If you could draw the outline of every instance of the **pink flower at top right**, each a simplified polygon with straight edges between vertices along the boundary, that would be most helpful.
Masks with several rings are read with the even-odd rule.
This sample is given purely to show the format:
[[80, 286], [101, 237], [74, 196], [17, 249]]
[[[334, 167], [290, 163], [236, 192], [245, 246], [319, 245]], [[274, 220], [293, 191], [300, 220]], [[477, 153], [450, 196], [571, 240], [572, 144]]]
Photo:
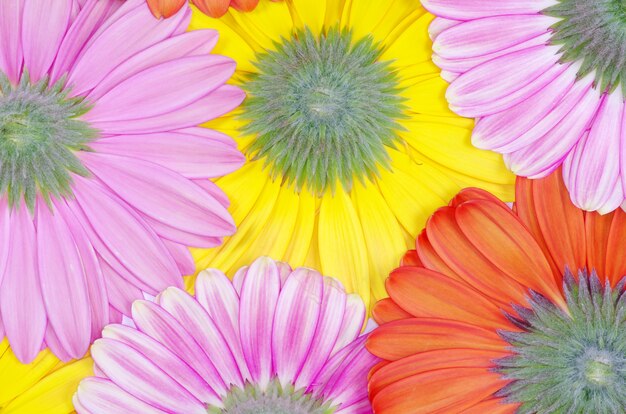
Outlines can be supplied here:
[[614, 0], [423, 0], [424, 6], [437, 17], [430, 26], [435, 62], [442, 70], [442, 76], [451, 83], [446, 93], [451, 109], [460, 115], [477, 118], [471, 142], [477, 147], [502, 153], [507, 165], [515, 174], [531, 178], [544, 177], [562, 165], [564, 182], [575, 205], [586, 210], [606, 213], [621, 207], [626, 210], [626, 116], [624, 99], [626, 88], [626, 2]]

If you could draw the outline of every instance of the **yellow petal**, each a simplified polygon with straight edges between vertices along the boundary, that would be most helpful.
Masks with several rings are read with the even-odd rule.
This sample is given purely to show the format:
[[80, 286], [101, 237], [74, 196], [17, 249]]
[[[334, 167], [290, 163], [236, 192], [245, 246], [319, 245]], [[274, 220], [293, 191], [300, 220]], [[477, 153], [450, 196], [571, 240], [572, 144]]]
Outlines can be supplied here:
[[2, 414], [30, 414], [34, 413], [43, 414], [66, 414], [73, 411], [72, 397], [76, 390], [78, 384], [83, 378], [93, 375], [93, 360], [88, 357], [66, 365], [50, 374], [16, 398], [7, 406], [3, 409]]
[[368, 253], [364, 238], [362, 226], [355, 209], [350, 199], [344, 191], [339, 188], [333, 196], [329, 191], [324, 195], [320, 205], [318, 237], [320, 258], [323, 274], [334, 277], [343, 282], [347, 291], [359, 294], [368, 307], [369, 306], [370, 288], [370, 271], [368, 263]]
[[406, 242], [401, 228], [395, 216], [383, 198], [377, 186], [364, 187], [361, 183], [357, 183], [351, 192], [351, 198], [355, 207], [362, 226], [365, 242], [367, 247], [371, 277], [370, 282], [373, 299], [378, 300], [388, 296], [385, 290], [384, 282], [390, 272], [398, 266], [400, 258], [409, 247]]
[[385, 46], [384, 51], [381, 57], [382, 60], [394, 60], [393, 66], [399, 68], [405, 68], [425, 62], [431, 62], [432, 52], [432, 45], [428, 33], [428, 27], [433, 18], [430, 14], [419, 13], [417, 18], [410, 21], [410, 25], [403, 30], [399, 28], [394, 39], [389, 39]]
[[[384, 41], [391, 31], [399, 25], [409, 16], [416, 12], [420, 15], [426, 12], [417, 1], [405, 0], [389, 0], [383, 1], [361, 0], [348, 0], [345, 5], [342, 18], [342, 26], [352, 28], [356, 39], [371, 35], [378, 41]], [[417, 16], [412, 17], [414, 20]]]
[[264, 1], [260, 1], [254, 11], [250, 12], [240, 12], [232, 8], [229, 11], [228, 15], [224, 17], [227, 24], [232, 21], [231, 25], [238, 33], [246, 32], [245, 38], [251, 38], [262, 48], [256, 51], [270, 50], [274, 48], [274, 42], [280, 41], [281, 37], [287, 38], [292, 34], [294, 26], [287, 4], [283, 1], [278, 2]]
[[295, 26], [299, 28], [308, 27], [316, 34], [319, 34], [322, 30], [324, 22], [324, 18], [326, 13], [326, 4], [322, 1], [300, 0], [285, 0], [288, 6]]
[[285, 261], [289, 263], [292, 267], [304, 266], [311, 245], [316, 219], [316, 197], [312, 195], [307, 191], [301, 191], [299, 198], [297, 216], [296, 221], [290, 243], [284, 255]]

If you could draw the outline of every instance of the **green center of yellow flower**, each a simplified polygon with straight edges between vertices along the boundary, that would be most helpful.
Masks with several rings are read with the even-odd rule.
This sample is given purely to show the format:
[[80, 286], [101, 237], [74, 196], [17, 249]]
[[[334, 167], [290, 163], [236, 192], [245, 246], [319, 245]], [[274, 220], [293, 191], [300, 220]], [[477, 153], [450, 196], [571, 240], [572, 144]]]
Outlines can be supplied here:
[[399, 120], [404, 118], [404, 99], [400, 95], [397, 76], [388, 63], [379, 61], [381, 49], [369, 36], [353, 42], [351, 32], [334, 28], [316, 37], [309, 29], [296, 32], [290, 39], [283, 39], [274, 50], [257, 56], [256, 66], [258, 71], [243, 85], [248, 94], [242, 117], [248, 123], [243, 132], [256, 136], [247, 151], [250, 156], [265, 160], [273, 178], [280, 178], [300, 191], [304, 186], [317, 195], [341, 183], [346, 190], [350, 189], [355, 178], [363, 181], [376, 179], [380, 167], [389, 168], [389, 156], [385, 147], [393, 147], [398, 140]]
[[626, 96], [626, 28], [626, 2], [622, 0], [559, 0], [558, 3], [544, 10], [544, 14], [560, 18], [552, 27], [553, 33], [550, 43], [561, 46], [563, 54], [561, 60], [565, 62], [582, 62], [577, 76], [582, 77], [594, 71], [596, 86], [601, 91], [607, 90], [611, 91], [620, 85]]
[[208, 414], [332, 414], [336, 411], [336, 407], [332, 407], [330, 402], [325, 402], [314, 398], [309, 394], [305, 394], [303, 390], [294, 390], [292, 386], [286, 387], [282, 387], [277, 379], [273, 379], [265, 390], [261, 390], [256, 386], [248, 383], [243, 389], [236, 387], [231, 388], [228, 394], [223, 400], [223, 408], [213, 407], [208, 408]]
[[10, 206], [18, 206], [22, 199], [32, 211], [37, 194], [42, 196], [47, 202], [51, 196], [66, 196], [71, 194], [71, 173], [87, 176], [88, 172], [75, 155], [75, 151], [88, 150], [87, 143], [97, 137], [97, 132], [86, 123], [76, 118], [90, 109], [81, 98], [68, 98], [69, 90], [63, 90], [63, 80], [59, 81], [54, 85], [49, 85], [47, 78], [31, 84], [27, 73], [23, 75], [18, 85], [12, 85], [4, 74], [0, 73], [0, 195], [7, 193]]
[[519, 413], [626, 413], [626, 298], [623, 281], [612, 289], [608, 283], [603, 287], [595, 273], [589, 276], [584, 272], [579, 272], [578, 281], [567, 271], [563, 287], [569, 312], [563, 311], [539, 294], [531, 292], [530, 308], [514, 307], [518, 315], [509, 315], [509, 319], [520, 328], [519, 332], [500, 332], [501, 336], [510, 344], [513, 355], [497, 361], [497, 369], [510, 383], [496, 394], [520, 405]]

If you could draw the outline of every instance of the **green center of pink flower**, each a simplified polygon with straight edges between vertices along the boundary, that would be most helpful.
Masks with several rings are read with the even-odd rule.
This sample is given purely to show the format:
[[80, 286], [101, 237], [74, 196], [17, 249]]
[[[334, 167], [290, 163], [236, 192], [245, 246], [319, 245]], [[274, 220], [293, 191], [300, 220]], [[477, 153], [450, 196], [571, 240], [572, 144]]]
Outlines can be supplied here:
[[388, 62], [380, 62], [382, 50], [369, 36], [354, 42], [350, 31], [334, 28], [317, 36], [307, 29], [277, 43], [275, 50], [257, 56], [257, 73], [251, 76], [244, 85], [249, 97], [244, 104], [242, 118], [248, 123], [243, 131], [256, 137], [246, 152], [256, 158], [264, 159], [273, 177], [294, 185], [297, 191], [305, 187], [318, 196], [329, 188], [334, 190], [338, 182], [348, 191], [355, 180], [372, 180], [379, 175], [379, 168], [389, 168], [389, 156], [386, 148], [395, 146], [399, 139], [397, 132], [401, 129], [398, 120], [404, 118], [404, 100], [401, 96], [397, 74], [391, 69]]
[[622, 0], [560, 0], [558, 3], [544, 10], [544, 14], [562, 19], [552, 26], [553, 34], [550, 43], [562, 46], [562, 62], [580, 62], [581, 66], [578, 73], [580, 78], [594, 71], [596, 87], [602, 91], [608, 90], [612, 91], [620, 85], [626, 97], [626, 2]]
[[326, 402], [315, 398], [310, 394], [306, 394], [304, 389], [296, 390], [291, 386], [283, 387], [277, 379], [273, 379], [269, 384], [265, 390], [261, 390], [257, 385], [247, 384], [243, 389], [236, 387], [232, 388], [222, 402], [224, 406], [223, 408], [213, 407], [209, 407], [207, 411], [211, 414], [331, 414], [336, 411], [336, 407], [333, 407], [330, 401]]
[[88, 150], [87, 144], [97, 136], [97, 131], [78, 118], [90, 109], [81, 97], [69, 97], [69, 91], [63, 88], [63, 79], [50, 86], [47, 78], [35, 83], [30, 82], [28, 74], [23, 75], [18, 85], [12, 85], [0, 71], [0, 196], [8, 194], [9, 205], [16, 207], [23, 200], [32, 211], [37, 195], [41, 196], [45, 201], [49, 201], [51, 196], [71, 196], [71, 173], [87, 177], [89, 173], [76, 156], [76, 151]]
[[529, 300], [531, 308], [515, 307], [517, 315], [509, 315], [509, 319], [521, 330], [512, 333], [508, 331], [499, 333], [511, 346], [512, 355], [497, 361], [497, 369], [510, 383], [496, 394], [508, 401], [521, 404], [519, 413], [626, 413], [626, 296], [624, 292], [624, 281], [613, 289], [607, 282], [603, 287], [595, 273], [590, 276], [580, 271], [577, 282], [568, 271], [565, 276], [564, 289], [568, 310], [564, 311], [539, 294], [532, 292]]

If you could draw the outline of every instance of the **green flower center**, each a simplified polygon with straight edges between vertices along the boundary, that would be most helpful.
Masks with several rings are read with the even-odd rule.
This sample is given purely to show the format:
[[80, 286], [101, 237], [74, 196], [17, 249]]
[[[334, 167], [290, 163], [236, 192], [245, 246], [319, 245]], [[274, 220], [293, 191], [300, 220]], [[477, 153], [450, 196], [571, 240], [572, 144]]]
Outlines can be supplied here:
[[501, 336], [510, 344], [513, 355], [496, 361], [498, 372], [511, 382], [496, 394], [511, 402], [520, 403], [519, 413], [626, 413], [626, 298], [623, 281], [612, 289], [608, 282], [603, 287], [594, 271], [590, 277], [586, 272], [579, 272], [578, 281], [567, 271], [563, 283], [569, 314], [557, 307], [541, 295], [531, 292], [531, 308], [515, 307], [517, 315], [508, 315], [510, 320], [520, 328], [521, 332], [500, 332]]
[[331, 414], [335, 412], [336, 408], [331, 406], [331, 402], [325, 402], [314, 398], [309, 394], [305, 394], [303, 390], [294, 390], [292, 386], [286, 387], [282, 387], [277, 379], [273, 379], [264, 391], [260, 390], [256, 385], [248, 384], [242, 389], [237, 387], [232, 387], [228, 394], [223, 400], [224, 408], [212, 407], [208, 407], [208, 413], [213, 414]]
[[4, 74], [0, 73], [0, 195], [7, 193], [9, 202], [12, 207], [18, 206], [22, 199], [32, 211], [36, 197], [40, 195], [47, 201], [53, 196], [70, 196], [71, 173], [87, 176], [88, 172], [75, 155], [75, 151], [88, 150], [87, 144], [97, 136], [97, 131], [77, 118], [89, 109], [82, 98], [68, 98], [69, 91], [63, 88], [64, 80], [59, 80], [55, 85], [49, 85], [48, 78], [35, 83], [30, 82], [28, 74], [23, 75], [18, 85], [12, 85]]
[[581, 65], [577, 76], [582, 77], [594, 71], [596, 87], [603, 91], [607, 90], [612, 91], [621, 84], [622, 89], [626, 95], [626, 2], [622, 0], [560, 0], [559, 3], [544, 10], [544, 14], [560, 18], [552, 27], [554, 33], [551, 39], [552, 44], [561, 45], [563, 54], [562, 62], [580, 61]]
[[351, 188], [355, 177], [362, 182], [378, 176], [380, 167], [389, 168], [389, 156], [385, 147], [393, 147], [398, 140], [399, 120], [405, 117], [404, 99], [400, 95], [398, 78], [387, 62], [378, 61], [383, 50], [369, 36], [354, 42], [350, 31], [335, 28], [316, 37], [308, 28], [277, 44], [275, 50], [257, 56], [258, 73], [251, 75], [244, 87], [248, 94], [242, 117], [248, 123], [243, 132], [256, 136], [254, 142], [247, 148], [248, 154], [256, 158], [264, 158], [273, 179], [280, 177], [299, 191], [304, 187], [319, 195], [329, 188], [333, 190], [339, 181], [347, 191]]

